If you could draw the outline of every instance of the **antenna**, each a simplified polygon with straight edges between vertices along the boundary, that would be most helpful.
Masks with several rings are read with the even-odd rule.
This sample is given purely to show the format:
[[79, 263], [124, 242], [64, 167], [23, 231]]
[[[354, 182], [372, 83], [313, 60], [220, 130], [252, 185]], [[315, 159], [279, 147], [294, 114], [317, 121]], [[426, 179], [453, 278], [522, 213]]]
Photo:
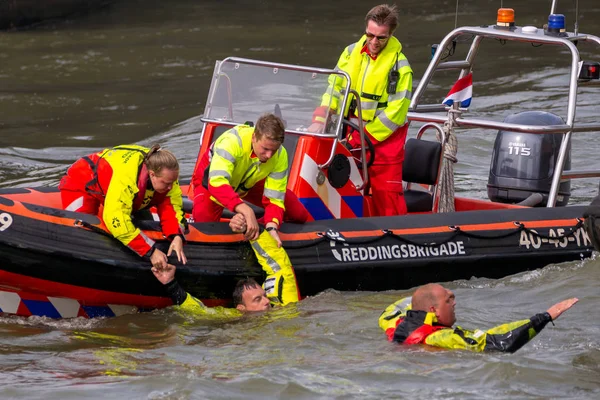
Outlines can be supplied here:
[[456, 3], [455, 20], [455, 27], [454, 29], [458, 28], [457, 27], [458, 10], [459, 4], [459, 0], [457, 0]]
[[556, 0], [553, 0], [552, 2], [550, 14], [554, 14], [555, 12]]
[[578, 18], [579, 10], [578, 12], [579, 7], [578, 6], [579, 0], [576, 0], [575, 20], [574, 29], [574, 35], [577, 35], [578, 33]]

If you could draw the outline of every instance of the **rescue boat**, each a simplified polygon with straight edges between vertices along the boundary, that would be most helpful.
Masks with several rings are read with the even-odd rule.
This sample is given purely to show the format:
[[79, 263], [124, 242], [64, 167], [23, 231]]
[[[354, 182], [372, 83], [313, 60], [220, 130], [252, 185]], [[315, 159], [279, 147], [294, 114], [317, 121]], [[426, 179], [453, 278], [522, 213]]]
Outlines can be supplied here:
[[[570, 205], [570, 180], [600, 176], [600, 171], [576, 171], [570, 169], [571, 136], [579, 132], [600, 130], [600, 123], [576, 123], [577, 89], [582, 84], [599, 83], [599, 63], [582, 61], [575, 42], [600, 45], [598, 36], [564, 31], [553, 18], [546, 29], [516, 26], [502, 14], [503, 19], [494, 25], [456, 28], [446, 36], [432, 55], [431, 62], [412, 96], [407, 122], [419, 130], [407, 142], [403, 169], [408, 216], [373, 217], [369, 188], [368, 166], [376, 156], [361, 132], [361, 151], [351, 152], [341, 143], [346, 127], [353, 124], [331, 112], [324, 133], [308, 132], [312, 114], [334, 79], [344, 82], [339, 100], [343, 110], [352, 91], [348, 75], [343, 71], [230, 57], [216, 63], [203, 117], [198, 159], [219, 135], [238, 124], [254, 121], [261, 113], [274, 112], [285, 121], [289, 171], [288, 188], [295, 192], [313, 219], [304, 225], [284, 223], [279, 233], [293, 264], [302, 296], [311, 296], [329, 288], [344, 291], [405, 289], [426, 283], [479, 277], [498, 278], [560, 262], [584, 259], [592, 255], [593, 245], [585, 225], [587, 204]], [[110, 236], [99, 217], [62, 210], [57, 187], [0, 189], [0, 310], [5, 313], [62, 318], [108, 316], [171, 305], [162, 285], [151, 275], [149, 261], [138, 257]], [[498, 41], [553, 46], [559, 55], [569, 55], [567, 109], [564, 118], [541, 110], [518, 113], [503, 121], [469, 116], [459, 101], [425, 105], [423, 98], [443, 99], [443, 95], [424, 95], [431, 86], [434, 74], [441, 71], [457, 72], [460, 79], [471, 73], [480, 46]], [[186, 290], [209, 305], [226, 305], [237, 280], [248, 276], [262, 279], [262, 272], [247, 242], [229, 229], [225, 214], [221, 223], [190, 223], [186, 238], [187, 265], [177, 265], [177, 279]], [[488, 200], [455, 196], [452, 164], [456, 156], [456, 130], [482, 128], [497, 131], [488, 184]], [[151, 213], [135, 216], [137, 225], [166, 249], [167, 245]], [[465, 45], [465, 36], [472, 41], [464, 59], [445, 61], [449, 48]], [[428, 130], [437, 133], [432, 140], [422, 138]], [[183, 186], [184, 193], [192, 193], [192, 187]], [[186, 211], [191, 212], [190, 201], [186, 199]], [[360, 120], [356, 130], [363, 131]]]

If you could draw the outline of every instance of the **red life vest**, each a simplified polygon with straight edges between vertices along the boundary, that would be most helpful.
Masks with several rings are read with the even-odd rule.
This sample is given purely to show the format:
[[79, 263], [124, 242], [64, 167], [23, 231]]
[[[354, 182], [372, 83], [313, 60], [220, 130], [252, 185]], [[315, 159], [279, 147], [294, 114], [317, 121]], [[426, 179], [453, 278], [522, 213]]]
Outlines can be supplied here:
[[443, 329], [448, 328], [444, 326], [434, 326], [425, 324], [414, 330], [409, 336], [408, 336], [404, 342], [406, 344], [420, 344], [424, 343], [427, 337], [434, 332]]
[[[434, 326], [426, 324], [423, 324], [408, 335], [408, 337], [401, 343], [408, 344], [422, 344], [428, 336], [436, 331], [447, 328], [447, 327], [439, 325], [438, 326]], [[386, 332], [389, 341], [393, 341], [396, 329], [400, 323], [405, 319], [400, 317], [396, 322], [396, 327], [387, 329]]]

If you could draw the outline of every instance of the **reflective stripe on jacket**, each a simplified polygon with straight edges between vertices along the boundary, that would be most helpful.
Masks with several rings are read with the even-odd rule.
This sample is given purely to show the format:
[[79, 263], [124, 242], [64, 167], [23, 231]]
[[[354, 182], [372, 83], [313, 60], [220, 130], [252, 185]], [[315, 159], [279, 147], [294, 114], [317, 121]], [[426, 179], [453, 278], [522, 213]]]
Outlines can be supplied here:
[[284, 306], [290, 303], [294, 303], [300, 301], [300, 295], [291, 261], [283, 247], [279, 248], [275, 240], [268, 231], [264, 231], [256, 241], [251, 241], [252, 248], [263, 270], [267, 275], [263, 285], [264, 290], [272, 305], [280, 305]]
[[241, 200], [256, 183], [264, 179], [263, 203], [265, 207], [265, 223], [273, 221], [278, 224], [283, 220], [284, 200], [288, 178], [288, 162], [287, 153], [284, 147], [280, 146], [277, 152], [266, 163], [261, 163], [254, 153], [252, 147], [252, 139], [255, 128], [245, 125], [240, 125], [223, 133], [213, 144], [209, 150], [204, 154], [198, 169], [193, 178], [195, 186], [203, 185], [211, 194], [211, 200], [233, 211], [236, 206], [243, 202]]

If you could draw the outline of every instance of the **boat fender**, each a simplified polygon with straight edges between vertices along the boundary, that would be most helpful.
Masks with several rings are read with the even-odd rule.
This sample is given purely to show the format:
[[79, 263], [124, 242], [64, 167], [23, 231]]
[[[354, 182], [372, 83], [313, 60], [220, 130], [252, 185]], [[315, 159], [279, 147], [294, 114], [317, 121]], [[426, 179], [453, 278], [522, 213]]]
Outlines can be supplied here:
[[334, 188], [338, 189], [344, 187], [349, 180], [351, 170], [350, 163], [348, 157], [342, 154], [336, 154], [333, 159], [331, 164], [328, 169], [328, 178], [329, 182]]

